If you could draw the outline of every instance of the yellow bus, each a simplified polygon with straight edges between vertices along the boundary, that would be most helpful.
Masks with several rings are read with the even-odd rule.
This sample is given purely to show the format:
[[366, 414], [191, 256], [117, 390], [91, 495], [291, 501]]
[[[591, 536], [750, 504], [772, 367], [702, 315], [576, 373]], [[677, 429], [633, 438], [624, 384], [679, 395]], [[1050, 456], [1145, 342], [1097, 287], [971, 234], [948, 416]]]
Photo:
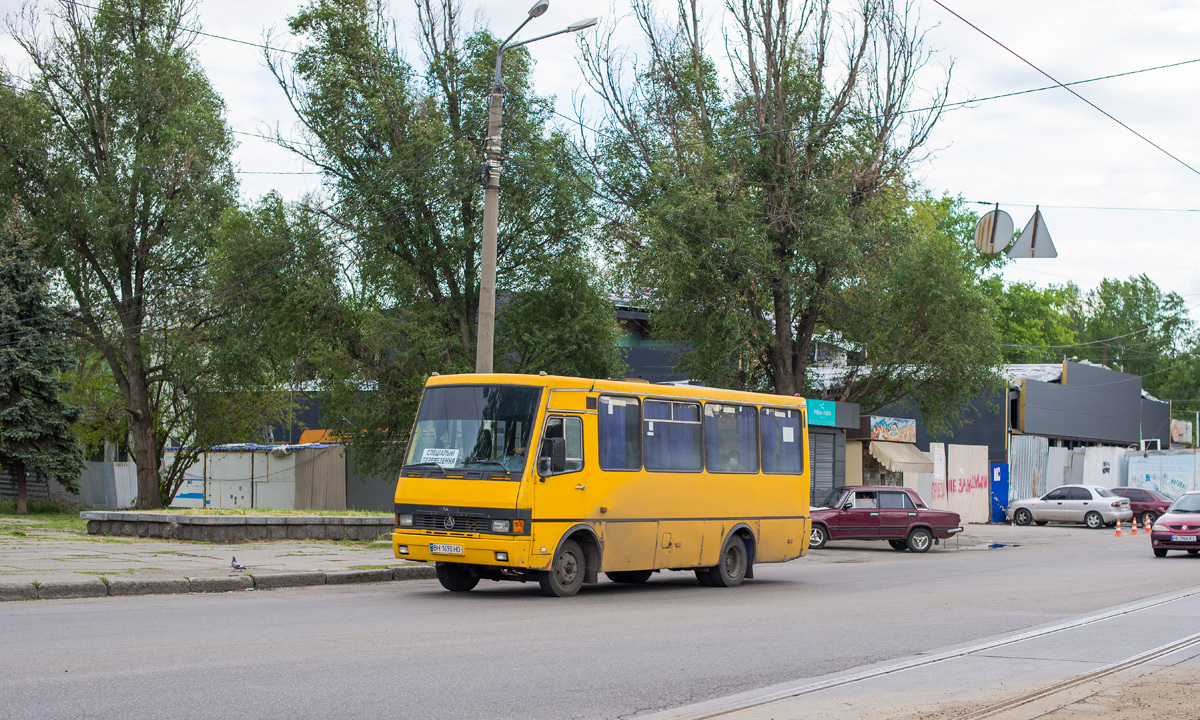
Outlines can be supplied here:
[[484, 580], [539, 581], [544, 594], [573, 596], [584, 583], [596, 583], [601, 572], [614, 582], [642, 583], [661, 570], [693, 571], [701, 585], [733, 587], [752, 577], [755, 563], [788, 561], [806, 553], [810, 529], [807, 425], [804, 399], [719, 389], [539, 375], [468, 374], [430, 377], [420, 404], [396, 489], [393, 547], [396, 558], [435, 562], [438, 579], [447, 590], [465, 592]]

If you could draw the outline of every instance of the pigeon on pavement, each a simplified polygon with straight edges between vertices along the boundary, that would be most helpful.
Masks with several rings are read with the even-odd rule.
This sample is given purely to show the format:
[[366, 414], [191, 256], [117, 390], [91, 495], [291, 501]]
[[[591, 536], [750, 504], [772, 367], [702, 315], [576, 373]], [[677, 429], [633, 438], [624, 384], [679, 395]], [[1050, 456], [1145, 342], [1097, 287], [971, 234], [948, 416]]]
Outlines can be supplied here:
[[236, 557], [232, 557], [231, 566], [235, 571], [242, 571], [246, 569], [246, 567], [239, 563], [236, 559]]

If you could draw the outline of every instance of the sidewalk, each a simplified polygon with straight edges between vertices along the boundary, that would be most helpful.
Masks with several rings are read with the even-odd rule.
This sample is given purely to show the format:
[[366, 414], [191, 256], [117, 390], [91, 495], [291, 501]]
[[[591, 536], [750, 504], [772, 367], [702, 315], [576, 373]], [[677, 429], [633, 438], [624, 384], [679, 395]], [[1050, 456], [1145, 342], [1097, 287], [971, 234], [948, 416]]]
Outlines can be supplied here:
[[[357, 582], [374, 582], [433, 576], [433, 567], [394, 558], [390, 541], [363, 542], [283, 541], [219, 544], [181, 541], [85, 536], [53, 532], [16, 536], [5, 531], [0, 522], [0, 600], [45, 597], [85, 597], [122, 594], [211, 591]], [[230, 563], [234, 556], [247, 570], [235, 572]]]

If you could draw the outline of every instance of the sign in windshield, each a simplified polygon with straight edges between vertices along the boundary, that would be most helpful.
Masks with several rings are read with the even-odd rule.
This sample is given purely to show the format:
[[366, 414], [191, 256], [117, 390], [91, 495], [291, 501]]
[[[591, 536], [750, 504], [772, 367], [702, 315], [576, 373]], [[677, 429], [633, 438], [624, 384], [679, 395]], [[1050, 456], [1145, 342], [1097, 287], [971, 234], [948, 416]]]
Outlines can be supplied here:
[[541, 388], [517, 386], [440, 386], [426, 389], [418, 414], [406, 461], [408, 465], [433, 463], [443, 468], [489, 468], [520, 471], [526, 466], [541, 394]]

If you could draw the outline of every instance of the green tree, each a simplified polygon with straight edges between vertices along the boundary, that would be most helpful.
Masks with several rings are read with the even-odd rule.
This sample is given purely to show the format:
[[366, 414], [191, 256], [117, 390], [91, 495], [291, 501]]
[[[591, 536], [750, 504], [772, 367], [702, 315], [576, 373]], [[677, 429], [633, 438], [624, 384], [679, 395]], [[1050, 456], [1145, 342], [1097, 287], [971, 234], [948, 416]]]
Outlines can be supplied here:
[[497, 368], [506, 372], [555, 374], [599, 378], [623, 376], [623, 366], [618, 345], [620, 334], [613, 315], [613, 304], [596, 279], [594, 266], [585, 259], [560, 258], [533, 269], [531, 274], [541, 279], [541, 285], [527, 287], [503, 298], [497, 318]]
[[1011, 363], [1033, 363], [1056, 362], [1076, 354], [1077, 337], [1071, 312], [1079, 304], [1079, 290], [1074, 284], [1041, 288], [1029, 283], [1016, 282], [1006, 283], [997, 275], [984, 280], [985, 288], [995, 305], [997, 329], [1004, 361]]
[[[474, 368], [483, 195], [480, 184], [489, 86], [499, 42], [485, 31], [462, 38], [458, 2], [416, 2], [423, 64], [420, 72], [406, 60], [377, 2], [370, 0], [308, 3], [289, 22], [290, 30], [307, 42], [297, 56], [267, 55], [271, 67], [303, 126], [303, 139], [277, 141], [324, 170], [332, 199], [312, 206], [339, 257], [338, 322], [316, 342], [309, 356], [315, 378], [328, 393], [322, 407], [328, 422], [358, 442], [369, 468], [394, 458], [395, 441], [407, 433], [424, 380], [431, 373], [465, 372]], [[520, 48], [505, 54], [505, 163], [498, 238], [498, 289], [525, 306], [545, 281], [536, 271], [583, 256], [594, 220], [588, 187], [571, 159], [571, 146], [565, 135], [550, 128], [552, 100], [533, 93], [529, 53]], [[593, 353], [561, 352], [554, 367], [573, 374], [603, 369], [606, 352]], [[561, 337], [561, 327], [521, 326], [523, 334], [541, 328], [545, 335], [529, 343], [585, 347], [586, 339]], [[589, 312], [599, 307], [586, 302], [590, 288], [579, 286]], [[498, 347], [513, 347], [512, 338], [499, 337]], [[558, 299], [573, 303], [559, 288]]]
[[1146, 274], [1123, 279], [1106, 278], [1095, 288], [1079, 299], [1071, 311], [1078, 344], [1071, 352], [1074, 357], [1108, 365], [1125, 372], [1141, 375], [1143, 388], [1156, 397], [1190, 399], [1173, 408], [1186, 420], [1186, 410], [1200, 408], [1195, 402], [1197, 383], [1194, 371], [1199, 365], [1200, 338], [1183, 297], [1174, 292], [1164, 292]]
[[65, 402], [63, 396], [68, 387], [61, 374], [73, 364], [70, 343], [66, 335], [66, 320], [61, 310], [53, 305], [48, 287], [48, 274], [40, 265], [30, 231], [21, 221], [19, 208], [13, 205], [0, 228], [0, 465], [9, 471], [18, 486], [17, 513], [27, 512], [27, 474], [35, 471], [56, 479], [76, 492], [84, 458], [71, 427], [80, 417], [80, 409]]
[[[1095, 288], [1082, 297], [1072, 310], [1074, 325], [1081, 344], [1074, 351], [1075, 356], [1095, 362], [1104, 362], [1125, 372], [1153, 377], [1178, 360], [1196, 340], [1195, 327], [1183, 298], [1175, 292], [1164, 292], [1146, 274], [1124, 280], [1106, 278]], [[1143, 384], [1148, 388], [1154, 385], [1155, 380], [1148, 380]]]
[[[957, 326], [991, 328], [990, 311], [978, 298], [976, 260], [958, 247], [957, 231], [969, 214], [954, 200], [925, 203], [909, 185], [907, 174], [940, 114], [945, 88], [923, 93], [916, 80], [928, 57], [911, 3], [865, 0], [846, 16], [838, 16], [831, 2], [792, 4], [761, 0], [727, 4], [719, 22], [701, 16], [696, 0], [680, 2], [676, 22], [656, 18], [650, 0], [633, 0], [632, 7], [648, 47], [645, 63], [635, 63], [602, 32], [584, 46], [590, 86], [604, 99], [609, 117], [597, 138], [597, 171], [604, 193], [619, 208], [607, 216], [611, 258], [634, 288], [651, 288], [656, 327], [664, 337], [693, 345], [682, 361], [690, 375], [713, 383], [789, 394], [814, 391], [808, 374], [815, 342], [821, 337], [851, 344], [850, 349], [888, 364], [859, 363], [838, 391], [842, 398], [873, 405], [909, 391], [929, 411], [973, 397], [972, 383], [991, 376], [996, 344], [987, 331], [938, 334]], [[705, 50], [718, 45], [728, 52], [732, 66], [723, 74]], [[894, 267], [915, 271], [907, 290]], [[940, 357], [955, 360], [923, 368], [922, 363]], [[955, 395], [929, 395], [939, 384]], [[912, 310], [896, 302], [902, 295], [915, 304]], [[906, 328], [921, 344], [905, 341]], [[711, 42], [719, 31], [727, 42]], [[934, 261], [923, 270], [919, 258]]]
[[127, 415], [138, 479], [137, 508], [160, 507], [192, 458], [184, 452], [160, 475], [165, 443], [187, 444], [193, 437], [195, 415], [209, 391], [211, 347], [201, 345], [205, 328], [222, 312], [203, 280], [214, 228], [234, 201], [235, 183], [229, 157], [232, 144], [223, 118], [224, 106], [188, 49], [195, 36], [191, 5], [184, 0], [102, 0], [96, 7], [60, 0], [45, 29], [31, 11], [9, 25], [15, 40], [26, 51], [34, 71], [20, 91], [6, 84], [0, 90], [0, 191], [17, 196], [43, 244], [43, 254], [77, 307], [75, 331], [107, 364]]

